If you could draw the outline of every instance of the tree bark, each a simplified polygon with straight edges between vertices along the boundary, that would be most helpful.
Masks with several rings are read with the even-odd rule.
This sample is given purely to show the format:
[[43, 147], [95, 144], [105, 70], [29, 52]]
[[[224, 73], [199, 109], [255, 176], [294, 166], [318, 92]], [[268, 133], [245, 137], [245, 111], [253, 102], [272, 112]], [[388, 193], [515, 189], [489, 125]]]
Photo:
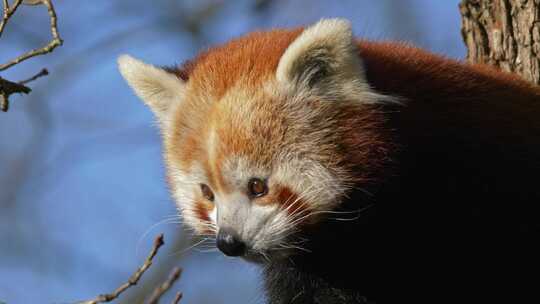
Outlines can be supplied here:
[[515, 73], [536, 84], [540, 84], [540, 0], [462, 0], [459, 6], [462, 19], [462, 36], [468, 49], [467, 60], [474, 63], [482, 63], [494, 65], [506, 71]]

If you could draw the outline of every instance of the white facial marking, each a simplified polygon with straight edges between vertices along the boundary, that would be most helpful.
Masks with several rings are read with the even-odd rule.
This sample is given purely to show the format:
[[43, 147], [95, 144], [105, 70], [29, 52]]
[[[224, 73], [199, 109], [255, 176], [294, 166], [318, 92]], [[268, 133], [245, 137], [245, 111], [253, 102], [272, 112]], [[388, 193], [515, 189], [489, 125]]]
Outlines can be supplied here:
[[209, 217], [213, 223], [217, 223], [217, 209], [215, 206], [211, 212], [210, 211]]

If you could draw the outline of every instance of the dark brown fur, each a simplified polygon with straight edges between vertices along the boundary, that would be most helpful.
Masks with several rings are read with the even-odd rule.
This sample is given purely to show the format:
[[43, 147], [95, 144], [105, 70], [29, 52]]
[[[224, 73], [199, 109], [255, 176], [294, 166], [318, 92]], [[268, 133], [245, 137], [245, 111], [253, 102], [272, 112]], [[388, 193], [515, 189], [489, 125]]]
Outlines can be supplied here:
[[[366, 66], [368, 82], [377, 90], [384, 93], [404, 97], [404, 107], [387, 107], [388, 130], [393, 130], [393, 142], [400, 148], [393, 157], [393, 172], [374, 194], [373, 199], [387, 210], [387, 223], [379, 234], [386, 244], [378, 248], [389, 263], [404, 274], [415, 273], [426, 278], [421, 281], [425, 289], [446, 289], [452, 285], [456, 291], [451, 296], [471, 291], [476, 295], [486, 295], [479, 286], [490, 286], [503, 292], [513, 279], [517, 281], [538, 270], [537, 251], [534, 247], [540, 236], [540, 190], [538, 186], [538, 173], [540, 169], [540, 89], [516, 76], [485, 66], [467, 64], [437, 56], [404, 44], [361, 41], [359, 45], [359, 52]], [[449, 294], [443, 291], [439, 299], [448, 298]]]

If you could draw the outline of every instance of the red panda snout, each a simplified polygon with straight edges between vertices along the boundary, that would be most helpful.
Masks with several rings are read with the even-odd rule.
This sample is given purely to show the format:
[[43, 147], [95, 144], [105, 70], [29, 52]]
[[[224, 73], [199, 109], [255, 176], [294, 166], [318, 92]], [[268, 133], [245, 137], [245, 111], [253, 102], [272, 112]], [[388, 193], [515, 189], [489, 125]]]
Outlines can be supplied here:
[[216, 243], [218, 248], [225, 254], [229, 256], [233, 256], [235, 257], [244, 255], [246, 251], [246, 245], [234, 230], [226, 228], [221, 228], [218, 233]]

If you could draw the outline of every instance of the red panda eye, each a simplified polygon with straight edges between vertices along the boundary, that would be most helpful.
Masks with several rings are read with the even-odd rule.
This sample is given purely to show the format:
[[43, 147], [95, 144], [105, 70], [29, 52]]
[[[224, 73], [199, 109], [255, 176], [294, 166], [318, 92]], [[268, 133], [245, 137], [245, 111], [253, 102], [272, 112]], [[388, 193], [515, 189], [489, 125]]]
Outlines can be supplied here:
[[200, 185], [202, 194], [204, 197], [206, 199], [213, 202], [214, 200], [214, 195], [210, 187], [205, 184], [202, 184]]
[[260, 179], [256, 178], [252, 178], [248, 183], [248, 190], [250, 195], [254, 197], [259, 197], [263, 196], [268, 193], [268, 188], [266, 182]]

